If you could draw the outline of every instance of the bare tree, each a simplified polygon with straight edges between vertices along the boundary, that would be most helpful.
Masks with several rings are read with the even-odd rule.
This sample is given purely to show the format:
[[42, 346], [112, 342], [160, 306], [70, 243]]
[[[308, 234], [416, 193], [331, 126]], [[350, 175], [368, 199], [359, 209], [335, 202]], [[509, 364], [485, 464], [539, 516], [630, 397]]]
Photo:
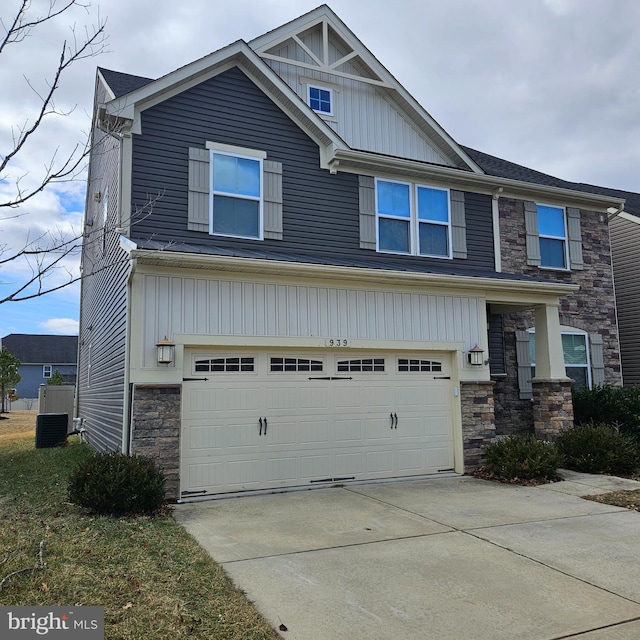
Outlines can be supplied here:
[[[69, 37], [61, 42], [55, 67], [43, 83], [37, 85], [32, 78], [24, 75], [24, 80], [31, 91], [33, 110], [25, 119], [11, 127], [11, 135], [7, 137], [9, 149], [0, 149], [0, 182], [5, 187], [0, 196], [0, 224], [14, 218], [24, 218], [24, 229], [30, 230], [29, 216], [32, 199], [61, 183], [77, 180], [83, 172], [90, 147], [90, 136], [63, 152], [59, 146], [52, 151], [40, 174], [22, 173], [18, 170], [19, 158], [38, 145], [43, 126], [52, 119], [67, 117], [73, 110], [58, 109], [55, 99], [63, 78], [67, 75], [71, 66], [84, 59], [97, 56], [105, 50], [105, 21], [98, 18], [96, 23], [79, 31], [74, 23], [69, 24]], [[46, 294], [69, 285], [79, 278], [69, 267], [69, 260], [79, 254], [83, 240], [82, 231], [76, 232], [58, 228], [44, 230], [28, 231], [20, 247], [0, 242], [0, 273], [17, 264], [28, 265], [26, 274], [19, 282], [11, 283], [10, 291], [0, 296], [0, 303], [25, 300]], [[1, 15], [10, 8], [11, 2], [4, 2], [0, 11], [0, 57], [16, 47], [37, 47], [38, 35], [51, 23], [70, 20], [72, 11], [76, 9], [88, 10], [90, 5], [77, 0], [46, 0], [43, 9], [34, 8], [31, 0], [21, 0], [8, 18]], [[64, 269], [64, 278], [50, 279], [53, 274], [58, 274]]]

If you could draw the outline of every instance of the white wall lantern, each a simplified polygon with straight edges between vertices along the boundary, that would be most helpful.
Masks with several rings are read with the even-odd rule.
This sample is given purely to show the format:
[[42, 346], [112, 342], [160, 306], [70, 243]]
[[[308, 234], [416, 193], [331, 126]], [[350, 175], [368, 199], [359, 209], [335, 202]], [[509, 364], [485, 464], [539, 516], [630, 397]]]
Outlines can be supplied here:
[[473, 366], [480, 366], [484, 364], [484, 350], [482, 349], [476, 344], [468, 353], [468, 357], [469, 363]]
[[174, 358], [175, 347], [175, 343], [168, 340], [166, 334], [164, 339], [156, 343], [157, 351], [157, 360], [158, 364], [169, 364], [173, 362]]

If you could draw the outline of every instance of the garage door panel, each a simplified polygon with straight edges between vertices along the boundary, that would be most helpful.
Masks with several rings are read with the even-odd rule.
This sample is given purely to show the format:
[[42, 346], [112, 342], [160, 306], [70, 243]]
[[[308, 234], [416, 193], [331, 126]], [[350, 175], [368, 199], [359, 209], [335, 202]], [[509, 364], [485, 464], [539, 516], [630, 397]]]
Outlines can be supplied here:
[[[281, 369], [295, 362], [296, 370], [279, 371], [272, 366], [278, 353], [259, 351], [249, 355], [255, 359], [255, 368], [249, 372], [206, 373], [210, 380], [185, 382], [183, 396], [183, 427], [181, 443], [181, 487], [183, 491], [215, 493], [300, 486], [333, 481], [337, 478], [372, 479], [428, 474], [453, 467], [452, 399], [452, 380], [435, 380], [433, 372], [399, 370], [399, 360], [387, 354], [352, 355], [331, 355], [287, 354], [280, 357]], [[311, 359], [322, 360], [323, 371], [304, 371]], [[439, 356], [441, 371], [434, 375], [447, 376], [448, 358]], [[195, 375], [189, 368], [189, 353], [185, 350], [185, 378]], [[199, 358], [220, 358], [219, 353], [199, 351]], [[260, 433], [260, 418], [268, 420], [267, 434]], [[379, 370], [363, 369], [374, 358]]]
[[341, 452], [335, 454], [335, 476], [339, 478], [342, 477], [357, 477], [366, 471], [365, 460], [365, 456], [364, 452], [354, 451], [352, 452]]
[[309, 455], [300, 455], [300, 464], [299, 468], [300, 472], [300, 478], [308, 482], [315, 480], [323, 479], [331, 476], [332, 466], [333, 462], [332, 457], [329, 453]]
[[390, 411], [387, 415], [385, 407], [385, 412], [382, 416], [368, 417], [365, 421], [365, 442], [368, 444], [379, 444], [382, 442], [389, 442], [393, 440], [395, 436], [391, 426], [392, 420]]
[[430, 446], [425, 449], [425, 453], [427, 462], [427, 466], [440, 470], [443, 469], [452, 469], [454, 465], [453, 455], [451, 447], [444, 443], [440, 446]]
[[394, 470], [394, 449], [390, 448], [384, 448], [371, 451], [367, 451], [365, 460], [366, 472], [370, 475], [377, 477], [381, 474], [386, 475], [391, 475]]
[[[422, 446], [418, 449], [414, 448], [407, 448], [399, 447], [396, 452], [397, 460], [397, 466], [398, 472], [402, 474], [411, 473], [417, 473], [421, 470], [427, 467], [425, 454]], [[432, 472], [437, 471], [437, 469], [432, 469]]]
[[299, 476], [299, 460], [297, 456], [275, 456], [270, 458], [266, 461], [265, 468], [265, 481], [270, 484], [275, 483], [279, 484], [283, 482], [288, 485], [292, 482], [297, 480]]
[[364, 430], [362, 418], [353, 418], [351, 419], [336, 419], [333, 425], [333, 438], [335, 441], [344, 445], [354, 444], [361, 447], [364, 439], [363, 434]]

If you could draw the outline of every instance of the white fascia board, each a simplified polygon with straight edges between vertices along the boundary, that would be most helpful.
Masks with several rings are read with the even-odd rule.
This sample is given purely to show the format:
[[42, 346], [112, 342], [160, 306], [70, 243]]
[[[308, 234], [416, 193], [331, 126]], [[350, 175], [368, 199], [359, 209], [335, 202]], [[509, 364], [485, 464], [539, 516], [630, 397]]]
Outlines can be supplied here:
[[110, 102], [106, 105], [107, 113], [134, 121], [132, 133], [141, 133], [140, 112], [164, 101], [208, 79], [236, 66], [240, 68], [288, 115], [322, 148], [328, 145], [338, 148], [348, 148], [345, 142], [316, 114], [299, 97], [244, 41], [240, 40], [174, 71], [132, 92]]
[[98, 68], [97, 73], [97, 82], [99, 81], [104, 86], [106, 91], [110, 97], [110, 101], [111, 100], [115, 99], [115, 95], [109, 85], [106, 81], [103, 75]]
[[205, 269], [210, 273], [215, 271], [264, 277], [271, 276], [308, 280], [355, 281], [373, 286], [395, 286], [420, 287], [485, 298], [490, 302], [510, 303], [525, 308], [539, 304], [559, 304], [558, 298], [578, 291], [578, 285], [553, 282], [524, 281], [496, 278], [400, 271], [381, 269], [328, 265], [261, 259], [206, 255], [169, 251], [135, 250], [129, 255], [136, 260], [139, 273], [150, 267], [172, 269]]
[[544, 199], [547, 203], [562, 206], [571, 206], [605, 212], [609, 207], [624, 205], [624, 199], [538, 184], [482, 174], [478, 174], [450, 167], [349, 149], [336, 149], [332, 158], [328, 158], [328, 166], [340, 171], [377, 176], [384, 174], [434, 181], [464, 190], [468, 190], [480, 193], [492, 194], [501, 187], [500, 197], [527, 198], [535, 200]]
[[613, 217], [618, 217], [624, 219], [628, 221], [636, 224], [640, 224], [640, 217], [625, 211], [623, 211]]

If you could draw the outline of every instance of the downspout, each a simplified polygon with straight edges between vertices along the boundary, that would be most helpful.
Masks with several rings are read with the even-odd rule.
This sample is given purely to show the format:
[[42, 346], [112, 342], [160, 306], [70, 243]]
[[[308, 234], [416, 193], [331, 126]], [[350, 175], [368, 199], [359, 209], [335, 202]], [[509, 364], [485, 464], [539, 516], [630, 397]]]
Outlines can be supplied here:
[[126, 284], [126, 310], [125, 333], [125, 346], [124, 375], [123, 422], [121, 450], [126, 454], [130, 454], [132, 449], [131, 411], [133, 396], [130, 386], [130, 349], [131, 327], [131, 313], [132, 285], [137, 263], [137, 259], [133, 258], [130, 261], [129, 273]]

